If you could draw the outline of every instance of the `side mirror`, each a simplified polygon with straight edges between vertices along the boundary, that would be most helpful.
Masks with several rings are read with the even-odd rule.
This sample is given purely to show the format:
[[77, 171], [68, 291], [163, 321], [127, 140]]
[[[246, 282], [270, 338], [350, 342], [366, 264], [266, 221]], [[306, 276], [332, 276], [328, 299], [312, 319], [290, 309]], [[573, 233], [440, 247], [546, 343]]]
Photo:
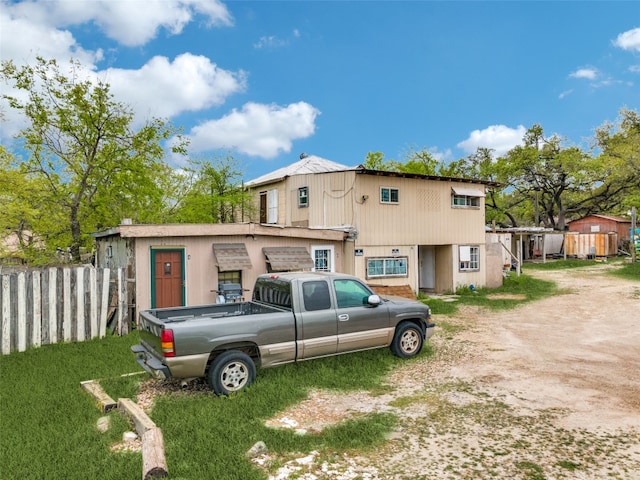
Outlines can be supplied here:
[[367, 304], [370, 306], [377, 306], [381, 304], [382, 302], [381, 298], [378, 295], [374, 294], [372, 295], [370, 295], [367, 300]]

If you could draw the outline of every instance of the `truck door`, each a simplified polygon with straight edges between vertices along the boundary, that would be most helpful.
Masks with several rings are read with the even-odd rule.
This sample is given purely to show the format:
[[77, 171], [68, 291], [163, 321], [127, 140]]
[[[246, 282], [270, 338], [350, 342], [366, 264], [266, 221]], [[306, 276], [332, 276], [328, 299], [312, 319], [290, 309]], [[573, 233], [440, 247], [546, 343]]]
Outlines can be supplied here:
[[337, 319], [335, 310], [332, 305], [329, 289], [329, 284], [324, 280], [302, 282], [301, 294], [302, 298], [302, 307], [298, 316], [300, 320], [298, 326], [298, 359], [304, 359], [335, 354], [337, 350]]
[[366, 286], [354, 279], [335, 279], [334, 284], [337, 304], [338, 332], [338, 352], [345, 352], [383, 346], [389, 344], [394, 329], [390, 328], [388, 307], [383, 303], [375, 307], [369, 306], [366, 301], [373, 292]]

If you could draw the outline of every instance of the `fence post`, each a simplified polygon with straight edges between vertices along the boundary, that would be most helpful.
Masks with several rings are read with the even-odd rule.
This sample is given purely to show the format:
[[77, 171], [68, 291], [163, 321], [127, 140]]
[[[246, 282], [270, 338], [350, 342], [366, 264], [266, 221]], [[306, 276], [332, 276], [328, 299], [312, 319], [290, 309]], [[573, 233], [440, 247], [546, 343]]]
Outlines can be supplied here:
[[124, 268], [118, 268], [117, 273], [118, 298], [117, 317], [117, 329], [118, 335], [122, 335], [125, 333], [124, 322], [126, 320], [127, 312], [127, 303], [126, 301], [127, 297], [125, 272]]
[[107, 323], [107, 318], [109, 306], [109, 298], [110, 276], [110, 271], [107, 267], [103, 270], [102, 281], [101, 302], [100, 311], [98, 331], [101, 338], [105, 337], [106, 333]]
[[98, 295], [97, 274], [95, 268], [90, 268], [89, 271], [90, 304], [90, 338], [94, 338], [99, 336], [98, 325]]
[[46, 292], [48, 296], [48, 321], [49, 343], [57, 343], [58, 339], [57, 330], [58, 305], [57, 292], [57, 268], [48, 268], [48, 292]]
[[9, 354], [11, 351], [11, 319], [10, 296], [10, 275], [2, 275], [2, 349], [2, 355]]
[[71, 341], [71, 270], [67, 268], [62, 269], [63, 279], [63, 338], [65, 342]]
[[40, 271], [31, 271], [32, 279], [32, 312], [33, 322], [32, 320], [33, 327], [31, 344], [35, 347], [40, 347], [42, 343], [42, 311], [41, 302], [42, 298], [41, 291], [41, 276]]
[[26, 324], [27, 320], [26, 309], [26, 285], [25, 272], [19, 272], [17, 275], [17, 315], [18, 351], [22, 352], [26, 350], [27, 344]]

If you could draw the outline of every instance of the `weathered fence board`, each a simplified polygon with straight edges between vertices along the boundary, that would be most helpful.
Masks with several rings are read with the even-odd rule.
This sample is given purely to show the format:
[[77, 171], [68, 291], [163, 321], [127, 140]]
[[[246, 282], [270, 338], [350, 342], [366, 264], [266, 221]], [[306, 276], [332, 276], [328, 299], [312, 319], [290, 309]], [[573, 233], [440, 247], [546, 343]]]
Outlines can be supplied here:
[[[124, 280], [124, 270], [96, 269], [92, 267], [51, 268], [5, 273], [0, 274], [0, 349], [2, 354], [8, 354], [14, 351], [25, 351], [26, 349], [59, 342], [82, 341], [97, 337], [104, 337], [106, 333], [109, 308], [115, 308], [117, 317], [117, 334], [127, 334], [130, 330], [130, 322], [127, 301], [127, 284]], [[117, 299], [116, 305], [108, 305], [111, 298]]]

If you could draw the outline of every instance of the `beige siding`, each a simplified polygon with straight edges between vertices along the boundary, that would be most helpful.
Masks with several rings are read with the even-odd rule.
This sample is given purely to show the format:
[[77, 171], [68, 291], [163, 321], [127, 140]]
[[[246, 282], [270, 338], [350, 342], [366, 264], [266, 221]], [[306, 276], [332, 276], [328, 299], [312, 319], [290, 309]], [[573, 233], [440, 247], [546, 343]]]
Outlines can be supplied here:
[[[473, 208], [451, 207], [451, 186], [463, 186], [451, 182], [388, 177], [379, 177], [364, 175], [358, 175], [358, 193], [369, 197], [364, 204], [359, 206], [358, 225], [359, 236], [358, 241], [364, 244], [382, 244], [393, 245], [394, 243], [440, 245], [464, 242], [477, 243], [484, 243], [484, 199], [480, 198], [480, 207]], [[399, 204], [385, 204], [380, 202], [380, 191], [382, 187], [397, 188], [399, 192]], [[477, 189], [484, 189], [479, 184]]]
[[[298, 175], [288, 178], [286, 188], [288, 192], [290, 217], [288, 217], [289, 225], [298, 225], [297, 222], [308, 221], [308, 226], [315, 227], [333, 227], [353, 224], [355, 190], [353, 186], [354, 171], [319, 174]], [[297, 189], [304, 186], [309, 188], [309, 206], [305, 208], [299, 208], [297, 204]]]
[[[354, 227], [358, 237], [352, 242], [346, 242], [344, 270], [370, 282], [393, 286], [410, 284], [415, 292], [420, 284], [420, 259], [418, 255], [420, 246], [434, 247], [434, 266], [428, 275], [434, 275], [436, 291], [454, 291], [458, 286], [473, 284], [479, 287], [484, 285], [486, 276], [484, 197], [479, 197], [479, 207], [452, 207], [452, 188], [456, 187], [484, 192], [484, 185], [479, 183], [397, 177], [389, 175], [357, 174], [354, 170], [319, 174], [295, 175], [256, 190], [263, 191], [273, 188], [279, 188], [279, 220], [283, 225], [333, 228], [338, 227]], [[408, 277], [366, 279], [366, 259], [372, 257], [391, 257], [393, 248], [408, 260]], [[458, 245], [475, 245], [480, 247], [480, 272], [459, 272]], [[380, 191], [382, 187], [398, 189], [399, 199], [397, 204], [380, 203]], [[298, 188], [305, 186], [309, 188], [309, 207], [299, 208], [297, 204]], [[355, 249], [363, 250], [363, 256], [355, 256]]]
[[217, 293], [211, 291], [217, 289], [218, 277], [217, 263], [213, 254], [213, 243], [245, 243], [253, 268], [242, 270], [242, 284], [244, 289], [252, 289], [257, 276], [267, 272], [266, 260], [262, 251], [262, 247], [277, 246], [304, 246], [310, 254], [313, 245], [333, 245], [335, 267], [336, 271], [343, 271], [344, 265], [343, 242], [329, 241], [322, 239], [315, 240], [281, 236], [237, 236], [168, 237], [164, 238], [136, 238], [136, 289], [137, 293], [136, 306], [139, 310], [150, 308], [151, 302], [151, 248], [182, 248], [185, 252], [186, 304], [193, 305], [215, 303]]

